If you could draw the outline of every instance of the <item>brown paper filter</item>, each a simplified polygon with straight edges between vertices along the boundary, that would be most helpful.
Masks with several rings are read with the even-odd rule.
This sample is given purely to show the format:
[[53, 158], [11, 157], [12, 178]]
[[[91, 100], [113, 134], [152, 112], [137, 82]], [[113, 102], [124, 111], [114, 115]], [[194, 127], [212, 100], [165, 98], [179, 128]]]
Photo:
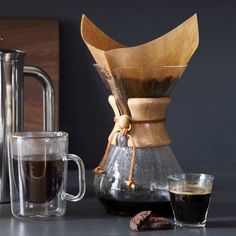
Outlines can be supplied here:
[[[88, 47], [97, 64], [104, 66], [109, 71], [113, 73], [114, 69], [121, 68], [141, 68], [149, 66], [168, 66], [187, 65], [198, 45], [199, 41], [198, 32], [197, 16], [195, 13], [194, 15], [177, 27], [166, 34], [147, 43], [132, 47], [126, 47], [123, 45], [112, 39], [103, 32], [96, 26], [84, 15], [82, 16], [81, 27], [81, 34], [84, 41]], [[158, 75], [147, 73], [148, 77], [144, 77], [143, 73], [138, 73], [136, 71], [134, 76], [130, 70], [123, 73], [122, 77], [125, 77], [139, 79], [148, 79], [153, 78], [161, 80], [173, 74], [175, 78], [181, 76], [177, 67], [176, 70], [166, 70]]]
[[199, 44], [197, 18], [196, 14], [183, 23], [163, 36], [144, 44], [133, 47], [126, 47], [108, 36], [95, 25], [84, 15], [82, 16], [81, 27], [81, 34], [84, 41], [88, 47], [97, 64], [96, 68], [113, 95], [120, 110], [120, 114], [131, 115], [127, 104], [128, 98], [151, 98], [169, 96], [176, 82], [181, 76], [185, 69], [187, 64]]

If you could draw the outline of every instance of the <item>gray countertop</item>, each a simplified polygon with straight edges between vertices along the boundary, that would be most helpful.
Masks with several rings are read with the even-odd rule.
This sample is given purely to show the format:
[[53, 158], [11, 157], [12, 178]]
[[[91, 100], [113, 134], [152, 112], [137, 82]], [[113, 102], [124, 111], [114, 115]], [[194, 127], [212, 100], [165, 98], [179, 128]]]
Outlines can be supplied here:
[[[90, 172], [87, 173], [87, 192], [85, 198], [79, 202], [68, 202], [67, 207], [67, 211], [65, 216], [56, 220], [44, 220], [36, 221], [30, 220], [22, 221], [11, 216], [9, 203], [0, 205], [0, 236], [14, 235], [21, 236], [60, 236], [64, 235], [73, 236], [87, 236], [94, 235], [98, 236], [115, 235], [121, 235], [140, 236], [145, 235], [149, 236], [154, 235], [166, 236], [170, 235], [189, 235], [236, 236], [236, 195], [235, 180], [236, 174], [228, 173], [218, 173], [215, 179], [213, 195], [209, 213], [207, 227], [203, 229], [183, 229], [177, 228], [172, 230], [164, 231], [134, 232], [129, 229], [129, 217], [119, 217], [107, 214], [103, 207], [95, 197], [94, 197], [91, 186], [92, 180]], [[69, 187], [69, 191], [75, 188], [76, 183], [71, 180]], [[73, 172], [70, 177], [73, 178]]]

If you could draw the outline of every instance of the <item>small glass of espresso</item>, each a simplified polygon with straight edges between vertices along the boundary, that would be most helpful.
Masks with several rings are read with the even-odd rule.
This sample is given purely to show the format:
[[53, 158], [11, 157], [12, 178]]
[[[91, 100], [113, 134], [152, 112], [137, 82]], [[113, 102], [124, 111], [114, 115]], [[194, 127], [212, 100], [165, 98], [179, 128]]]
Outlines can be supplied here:
[[212, 187], [214, 178], [212, 175], [192, 173], [188, 173], [186, 174], [181, 174], [171, 175], [168, 177], [168, 181], [171, 203], [174, 217], [175, 225], [181, 227], [204, 227], [206, 224], [206, 220], [212, 191]]

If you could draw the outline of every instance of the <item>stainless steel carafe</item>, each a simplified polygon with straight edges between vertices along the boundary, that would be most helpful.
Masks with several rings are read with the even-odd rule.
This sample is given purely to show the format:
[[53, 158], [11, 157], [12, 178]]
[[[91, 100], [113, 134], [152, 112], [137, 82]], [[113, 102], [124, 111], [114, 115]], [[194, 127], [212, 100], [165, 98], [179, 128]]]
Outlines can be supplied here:
[[43, 130], [54, 130], [54, 89], [50, 78], [46, 72], [39, 68], [34, 66], [24, 66], [24, 62], [25, 52], [17, 50], [0, 49], [0, 201], [1, 203], [9, 201], [9, 190], [7, 156], [7, 139], [9, 132], [23, 131], [24, 111], [24, 105], [23, 101], [24, 95], [23, 91], [24, 89], [24, 76], [30, 76], [36, 79], [41, 83], [43, 90], [43, 109], [44, 113], [43, 118]]

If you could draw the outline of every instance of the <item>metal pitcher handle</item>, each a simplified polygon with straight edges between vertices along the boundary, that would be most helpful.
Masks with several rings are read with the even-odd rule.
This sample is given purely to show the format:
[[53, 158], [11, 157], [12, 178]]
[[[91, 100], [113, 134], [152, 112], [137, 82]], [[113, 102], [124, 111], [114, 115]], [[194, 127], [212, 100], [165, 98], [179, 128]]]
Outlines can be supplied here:
[[45, 71], [38, 67], [32, 66], [24, 66], [24, 76], [29, 76], [33, 77], [39, 81], [42, 85], [43, 89], [43, 130], [46, 131], [52, 131], [55, 129], [54, 116], [54, 91], [53, 84], [49, 76]]

